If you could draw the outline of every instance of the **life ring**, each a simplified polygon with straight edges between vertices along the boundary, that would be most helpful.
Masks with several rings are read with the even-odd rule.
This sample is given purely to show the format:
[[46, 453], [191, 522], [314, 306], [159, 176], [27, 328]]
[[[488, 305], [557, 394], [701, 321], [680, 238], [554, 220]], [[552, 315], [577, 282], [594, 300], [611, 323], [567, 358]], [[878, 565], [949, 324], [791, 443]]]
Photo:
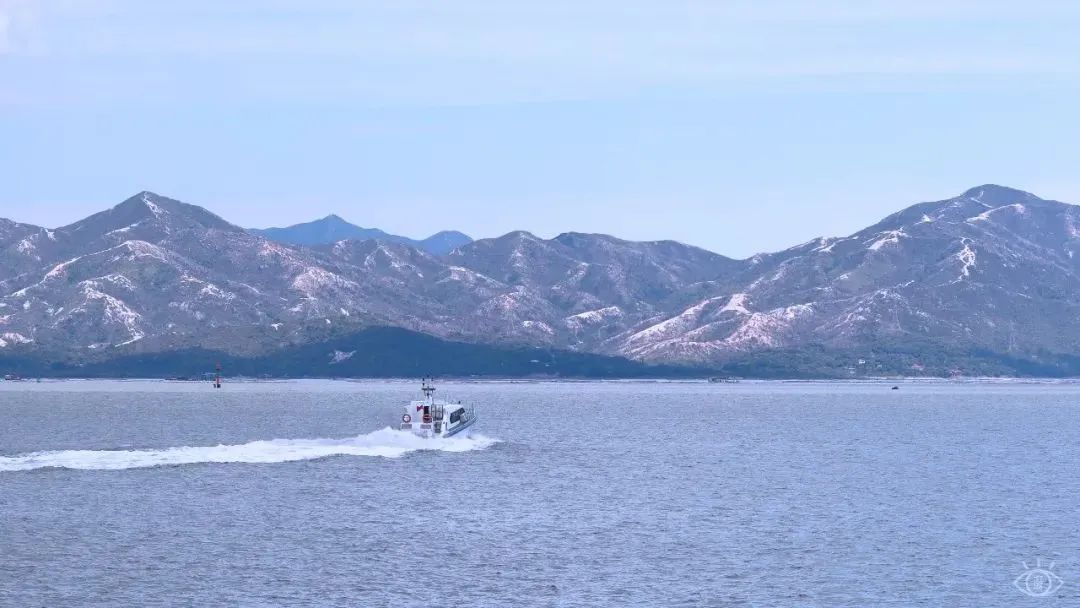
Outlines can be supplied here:
[[410, 423], [411, 421], [411, 416], [407, 413], [402, 416], [402, 419], [403, 423]]

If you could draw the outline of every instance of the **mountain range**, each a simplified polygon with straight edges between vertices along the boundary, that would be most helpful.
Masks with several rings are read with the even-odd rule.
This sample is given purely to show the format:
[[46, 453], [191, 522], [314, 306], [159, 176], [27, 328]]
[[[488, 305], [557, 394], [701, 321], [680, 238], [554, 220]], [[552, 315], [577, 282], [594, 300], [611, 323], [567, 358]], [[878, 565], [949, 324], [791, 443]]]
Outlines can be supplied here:
[[[331, 343], [379, 327], [401, 328], [446, 343], [468, 343], [491, 349], [526, 347], [735, 372], [743, 375], [1006, 374], [1080, 374], [1080, 256], [1080, 208], [1001, 186], [984, 185], [945, 200], [916, 204], [850, 236], [818, 238], [785, 250], [738, 260], [672, 241], [632, 242], [601, 234], [565, 233], [547, 240], [523, 231], [431, 251], [400, 239], [377, 237], [323, 242], [329, 234], [294, 246], [233, 225], [204, 209], [146, 191], [72, 225], [50, 229], [0, 219], [0, 357], [9, 362], [24, 358], [74, 365], [100, 365], [102, 361], [197, 349], [240, 357], [258, 357]], [[339, 345], [323, 354], [329, 360], [345, 348]]]
[[321, 219], [282, 228], [250, 229], [251, 232], [281, 243], [292, 245], [315, 246], [331, 245], [339, 241], [348, 240], [362, 241], [377, 240], [406, 244], [436, 255], [443, 255], [457, 248], [473, 242], [472, 238], [458, 231], [441, 231], [422, 240], [416, 240], [402, 236], [390, 234], [378, 229], [363, 228], [350, 223], [336, 215], [332, 214]]

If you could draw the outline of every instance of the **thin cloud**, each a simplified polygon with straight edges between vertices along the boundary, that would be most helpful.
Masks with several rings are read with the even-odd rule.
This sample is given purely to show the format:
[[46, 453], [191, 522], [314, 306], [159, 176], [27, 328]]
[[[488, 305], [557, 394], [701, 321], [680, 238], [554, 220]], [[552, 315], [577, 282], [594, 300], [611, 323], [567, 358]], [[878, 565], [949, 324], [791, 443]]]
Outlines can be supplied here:
[[794, 78], [835, 77], [846, 87], [873, 76], [913, 80], [950, 76], [1044, 76], [1080, 74], [1080, 49], [1069, 33], [1080, 21], [1080, 5], [1046, 0], [1023, 3], [990, 0], [890, 1], [733, 0], [728, 2], [619, 0], [516, 2], [472, 0], [450, 3], [421, 0], [386, 2], [339, 0], [157, 3], [132, 0], [36, 3], [35, 45], [12, 45], [13, 7], [28, 4], [22, 0], [0, 0], [0, 45], [26, 62], [6, 75], [8, 98], [54, 100], [98, 99], [114, 87], [128, 97], [150, 80], [195, 97], [277, 100], [348, 98], [380, 103], [495, 103], [632, 96], [648, 90], [682, 89], [706, 90]]

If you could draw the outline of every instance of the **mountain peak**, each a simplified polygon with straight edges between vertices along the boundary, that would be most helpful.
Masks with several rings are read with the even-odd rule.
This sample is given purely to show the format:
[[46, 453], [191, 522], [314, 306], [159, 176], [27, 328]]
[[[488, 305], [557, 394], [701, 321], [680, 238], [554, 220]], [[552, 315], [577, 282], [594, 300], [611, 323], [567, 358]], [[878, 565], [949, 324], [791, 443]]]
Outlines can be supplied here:
[[436, 233], [420, 242], [421, 248], [435, 255], [445, 255], [458, 248], [473, 242], [472, 238], [461, 232], [453, 230], [445, 230]]
[[506, 234], [500, 238], [534, 241], [540, 241], [542, 240], [530, 232], [525, 230], [516, 230]]
[[145, 207], [148, 200], [151, 203], [155, 203], [160, 200], [165, 200], [165, 198], [153, 192], [143, 190], [125, 199], [121, 202], [113, 207], [114, 208], [129, 207], [141, 205]]
[[153, 226], [159, 226], [162, 231], [192, 227], [198, 227], [234, 231], [239, 229], [221, 218], [201, 207], [184, 203], [149, 191], [141, 191], [109, 209], [90, 216], [73, 224], [57, 229], [62, 232], [83, 234], [87, 239], [94, 235], [101, 236], [110, 233], [118, 236], [134, 236], [129, 230], [137, 228], [141, 231], [146, 230]]
[[970, 188], [957, 196], [947, 199], [918, 203], [893, 214], [857, 234], [871, 234], [887, 230], [898, 230], [905, 226], [929, 224], [937, 220], [949, 222], [963, 221], [968, 218], [974, 217], [990, 209], [1012, 205], [1026, 205], [1040, 207], [1053, 204], [1053, 201], [1048, 201], [1026, 191], [994, 184], [985, 184]]
[[471, 239], [471, 237], [459, 231], [453, 230], [444, 230], [436, 233], [429, 237], [428, 236], [428, 240], [436, 238], [445, 238], [449, 237], [458, 238], [465, 237], [463, 238]]
[[966, 190], [960, 197], [990, 205], [1003, 205], [1038, 198], [1033, 194], [1020, 190], [994, 184], [984, 184]]

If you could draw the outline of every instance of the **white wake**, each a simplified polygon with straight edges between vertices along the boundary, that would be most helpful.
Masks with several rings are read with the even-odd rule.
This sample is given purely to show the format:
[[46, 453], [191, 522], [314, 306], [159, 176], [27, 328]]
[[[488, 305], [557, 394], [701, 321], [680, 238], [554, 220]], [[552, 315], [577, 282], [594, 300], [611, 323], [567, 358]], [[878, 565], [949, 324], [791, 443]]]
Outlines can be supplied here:
[[421, 438], [409, 432], [387, 428], [367, 434], [343, 439], [280, 439], [253, 441], [245, 444], [136, 450], [72, 450], [37, 452], [5, 457], [0, 456], [0, 471], [24, 471], [45, 468], [60, 468], [90, 470], [113, 470], [202, 463], [277, 463], [321, 458], [340, 455], [396, 458], [412, 452], [426, 450], [450, 452], [463, 452], [486, 449], [499, 441], [482, 435], [457, 436], [448, 438]]

